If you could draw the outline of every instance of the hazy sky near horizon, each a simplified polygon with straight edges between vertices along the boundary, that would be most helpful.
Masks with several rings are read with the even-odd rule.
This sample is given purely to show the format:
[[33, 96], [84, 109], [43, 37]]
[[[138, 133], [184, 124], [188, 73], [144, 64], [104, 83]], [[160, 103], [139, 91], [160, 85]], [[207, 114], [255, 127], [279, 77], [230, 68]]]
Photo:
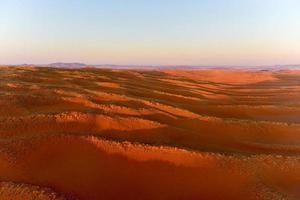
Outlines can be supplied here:
[[198, 65], [264, 65], [300, 63], [300, 0], [294, 0], [157, 0], [0, 0], [0, 64], [16, 64], [29, 63], [38, 64], [56, 62], [82, 62], [90, 64], [112, 64], [173, 65], [177, 64]]

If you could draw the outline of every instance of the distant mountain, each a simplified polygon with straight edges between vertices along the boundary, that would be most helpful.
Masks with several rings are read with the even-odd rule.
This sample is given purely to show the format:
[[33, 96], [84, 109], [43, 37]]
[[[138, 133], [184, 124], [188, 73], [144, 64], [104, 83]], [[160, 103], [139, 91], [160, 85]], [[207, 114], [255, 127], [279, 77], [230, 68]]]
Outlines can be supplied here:
[[[256, 71], [263, 70], [268, 71], [289, 70], [300, 70], [300, 64], [281, 65], [265, 66], [200, 66], [178, 65], [126, 65], [121, 65], [107, 64], [89, 65], [82, 63], [76, 63], [78, 62], [71, 63], [58, 62], [49, 64], [41, 65], [26, 65], [29, 66], [41, 66], [46, 67], [67, 68], [79, 68], [92, 67], [106, 69], [133, 69], [154, 70], [196, 70], [205, 69], [226, 70], [231, 70], [229, 69], [236, 70], [240, 69], [247, 70], [251, 70]], [[24, 65], [20, 65], [22, 66], [26, 66], [25, 63]]]
[[296, 69], [300, 69], [300, 64], [292, 64], [290, 65], [276, 65], [275, 67], [282, 69], [290, 69], [291, 70]]
[[77, 68], [86, 67], [87, 65], [83, 63], [68, 63], [56, 62], [58, 63], [53, 63], [45, 65], [45, 66], [49, 67], [53, 67], [66, 68]]

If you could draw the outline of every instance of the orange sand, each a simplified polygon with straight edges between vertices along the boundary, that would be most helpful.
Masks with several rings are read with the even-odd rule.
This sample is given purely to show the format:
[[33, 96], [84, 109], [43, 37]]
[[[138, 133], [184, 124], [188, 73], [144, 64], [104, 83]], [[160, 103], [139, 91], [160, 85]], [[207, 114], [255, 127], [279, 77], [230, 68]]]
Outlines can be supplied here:
[[0, 67], [0, 200], [56, 200], [141, 199], [145, 200], [162, 199], [182, 199], [186, 200], [235, 199], [255, 200], [266, 199], [300, 199], [300, 73], [296, 71], [280, 71], [276, 72], [262, 71], [207, 70], [191, 71], [172, 70], [160, 71], [116, 70], [87, 68], [83, 69], [60, 69], [29, 67]]

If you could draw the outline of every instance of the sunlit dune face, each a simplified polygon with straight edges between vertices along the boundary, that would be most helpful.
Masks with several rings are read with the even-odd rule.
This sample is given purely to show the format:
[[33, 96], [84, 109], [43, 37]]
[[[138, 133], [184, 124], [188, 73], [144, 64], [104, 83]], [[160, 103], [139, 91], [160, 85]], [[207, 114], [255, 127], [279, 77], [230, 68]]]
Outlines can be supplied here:
[[96, 84], [100, 85], [99, 86], [107, 88], [112, 88], [119, 89], [122, 87], [118, 84], [109, 82], [100, 82]]
[[189, 71], [181, 71], [167, 70], [166, 73], [175, 76], [184, 77], [188, 78], [193, 79], [212, 82], [216, 83], [241, 84], [246, 83], [244, 84], [257, 83], [267, 81], [272, 81], [277, 80], [276, 75], [271, 72], [257, 72], [233, 70], [224, 70], [226, 71], [218, 70], [211, 70]]
[[228, 70], [204, 70], [194, 71], [173, 70], [159, 71], [95, 69], [96, 68], [70, 69], [27, 67], [0, 67], [0, 199], [15, 200], [27, 199], [32, 200], [51, 200], [146, 199], [182, 199], [186, 200], [237, 199], [255, 200], [284, 199], [299, 199], [300, 151], [300, 73], [296, 71], [250, 71]]
[[14, 89], [21, 87], [20, 86], [20, 85], [12, 83], [7, 83], [7, 87]]

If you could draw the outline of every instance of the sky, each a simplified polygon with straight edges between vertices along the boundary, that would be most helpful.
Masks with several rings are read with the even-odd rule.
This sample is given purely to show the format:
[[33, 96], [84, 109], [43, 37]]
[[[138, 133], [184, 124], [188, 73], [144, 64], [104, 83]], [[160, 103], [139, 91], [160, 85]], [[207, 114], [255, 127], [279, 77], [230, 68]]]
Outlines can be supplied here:
[[300, 64], [300, 0], [295, 0], [0, 0], [0, 64], [40, 64], [56, 62], [81, 62], [89, 64], [154, 65], [220, 65], [249, 66], [283, 64]]

